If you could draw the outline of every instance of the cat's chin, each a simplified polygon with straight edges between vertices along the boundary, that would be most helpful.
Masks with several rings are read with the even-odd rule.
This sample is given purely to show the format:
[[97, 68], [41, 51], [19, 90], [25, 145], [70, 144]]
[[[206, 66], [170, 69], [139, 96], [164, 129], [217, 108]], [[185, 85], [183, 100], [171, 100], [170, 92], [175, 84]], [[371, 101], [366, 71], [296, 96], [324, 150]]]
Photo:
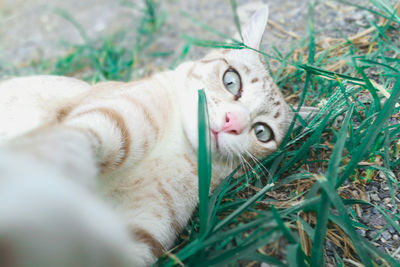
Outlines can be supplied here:
[[227, 137], [222, 134], [215, 134], [211, 129], [211, 146], [212, 154], [217, 157], [220, 158], [227, 158], [225, 159], [231, 158], [231, 159], [235, 157], [236, 155], [237, 154], [232, 151], [232, 147], [227, 144], [231, 141], [227, 140]]

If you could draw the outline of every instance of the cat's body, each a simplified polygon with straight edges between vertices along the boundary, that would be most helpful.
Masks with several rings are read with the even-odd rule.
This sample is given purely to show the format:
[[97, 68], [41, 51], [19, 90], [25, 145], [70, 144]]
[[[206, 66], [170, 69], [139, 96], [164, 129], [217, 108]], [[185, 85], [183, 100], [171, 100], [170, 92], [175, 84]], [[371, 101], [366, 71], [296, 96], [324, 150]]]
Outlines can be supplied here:
[[[10, 214], [0, 226], [0, 258], [6, 254], [1, 251], [1, 237], [11, 243], [10, 251], [22, 251], [22, 265], [36, 258], [38, 266], [45, 264], [63, 266], [122, 266], [127, 263], [136, 266], [148, 265], [172, 246], [176, 235], [186, 224], [198, 202], [197, 153], [197, 90], [204, 88], [207, 96], [212, 133], [213, 165], [212, 189], [243, 159], [252, 160], [266, 155], [277, 149], [292, 118], [289, 108], [267, 72], [257, 53], [250, 50], [218, 50], [198, 61], [184, 63], [175, 70], [158, 74], [150, 78], [130, 83], [108, 82], [92, 86], [72, 78], [48, 76], [40, 76], [12, 79], [0, 84], [0, 185], [0, 216]], [[267, 8], [262, 8], [253, 17], [244, 31], [245, 43], [257, 50], [267, 21]], [[32, 232], [21, 234], [30, 224], [31, 217], [33, 228], [40, 237], [30, 246], [19, 248], [19, 243], [36, 238]], [[67, 222], [51, 221], [48, 217], [63, 216], [65, 210], [70, 211]], [[76, 252], [71, 244], [81, 244], [85, 238], [91, 239]], [[48, 237], [56, 228], [65, 233], [53, 238]], [[27, 214], [26, 224], [17, 224]], [[99, 225], [91, 226], [90, 220], [99, 221]], [[21, 184], [31, 185], [18, 192]], [[56, 247], [52, 253], [47, 253], [52, 244]], [[59, 189], [59, 199], [52, 199]], [[68, 259], [61, 263], [59, 256]], [[35, 200], [35, 192], [42, 197]], [[29, 212], [33, 209], [35, 214], [29, 217]], [[11, 255], [9, 261], [16, 260]], [[53, 203], [59, 203], [58, 209]]]

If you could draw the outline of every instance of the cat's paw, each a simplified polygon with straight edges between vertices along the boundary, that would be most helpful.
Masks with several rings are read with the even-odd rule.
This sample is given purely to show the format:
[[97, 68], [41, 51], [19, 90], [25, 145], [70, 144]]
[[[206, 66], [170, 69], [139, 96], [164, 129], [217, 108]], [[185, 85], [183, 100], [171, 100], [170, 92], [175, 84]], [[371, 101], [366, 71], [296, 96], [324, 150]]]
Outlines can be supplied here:
[[140, 266], [132, 256], [130, 248], [132, 243], [123, 222], [115, 212], [88, 190], [76, 184], [70, 180], [55, 176], [50, 170], [46, 171], [35, 170], [35, 166], [21, 165], [19, 170], [12, 171], [0, 162], [0, 266], [53, 266], [57, 267], [76, 266], [105, 266]]

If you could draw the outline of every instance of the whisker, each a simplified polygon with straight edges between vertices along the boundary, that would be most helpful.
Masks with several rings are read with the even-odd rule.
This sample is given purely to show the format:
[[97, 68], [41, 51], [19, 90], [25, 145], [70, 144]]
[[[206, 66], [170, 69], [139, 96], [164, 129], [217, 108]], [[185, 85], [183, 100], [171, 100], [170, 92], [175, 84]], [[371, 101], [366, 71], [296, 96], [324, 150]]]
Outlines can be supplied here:
[[[268, 178], [270, 178], [270, 173], [268, 169], [252, 154], [247, 150], [246, 151], [245, 151], [250, 158], [251, 158], [257, 167], [260, 167], [261, 173], [263, 175], [267, 177]], [[258, 177], [258, 174], [257, 175]]]
[[245, 160], [241, 154], [241, 149], [237, 147], [236, 143], [233, 143], [228, 145], [230, 150], [231, 150], [234, 156], [239, 159], [241, 168], [243, 168], [244, 172], [246, 173], [250, 171], [248, 167], [249, 167], [249, 165], [247, 161]]
[[[233, 167], [235, 156], [236, 158], [239, 153], [236, 151], [235, 152], [235, 148], [229, 144], [227, 146], [229, 150], [230, 151], [232, 156], [232, 160], [230, 165], [231, 171], [234, 167], [234, 165]], [[240, 157], [239, 160], [240, 161], [239, 164], [240, 166], [242, 163]]]
[[242, 163], [243, 161], [243, 167], [246, 177], [246, 183], [249, 184], [248, 175], [248, 173], [252, 170], [249, 168], [249, 164], [248, 163], [242, 155], [240, 156]]

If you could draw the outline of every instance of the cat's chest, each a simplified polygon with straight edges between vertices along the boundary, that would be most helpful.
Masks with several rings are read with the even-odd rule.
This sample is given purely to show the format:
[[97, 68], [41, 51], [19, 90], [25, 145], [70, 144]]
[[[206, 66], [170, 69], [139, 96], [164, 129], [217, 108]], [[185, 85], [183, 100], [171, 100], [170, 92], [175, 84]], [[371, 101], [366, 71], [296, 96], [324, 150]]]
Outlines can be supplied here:
[[155, 187], [160, 183], [169, 187], [177, 194], [190, 197], [197, 191], [197, 156], [186, 137], [179, 118], [175, 118], [169, 122], [170, 126], [161, 140], [159, 140], [152, 150], [141, 160], [132, 165], [128, 165], [109, 173], [102, 174], [101, 178], [103, 190], [106, 195], [118, 201], [118, 202], [124, 199], [128, 196], [145, 189], [151, 191], [151, 188]]

